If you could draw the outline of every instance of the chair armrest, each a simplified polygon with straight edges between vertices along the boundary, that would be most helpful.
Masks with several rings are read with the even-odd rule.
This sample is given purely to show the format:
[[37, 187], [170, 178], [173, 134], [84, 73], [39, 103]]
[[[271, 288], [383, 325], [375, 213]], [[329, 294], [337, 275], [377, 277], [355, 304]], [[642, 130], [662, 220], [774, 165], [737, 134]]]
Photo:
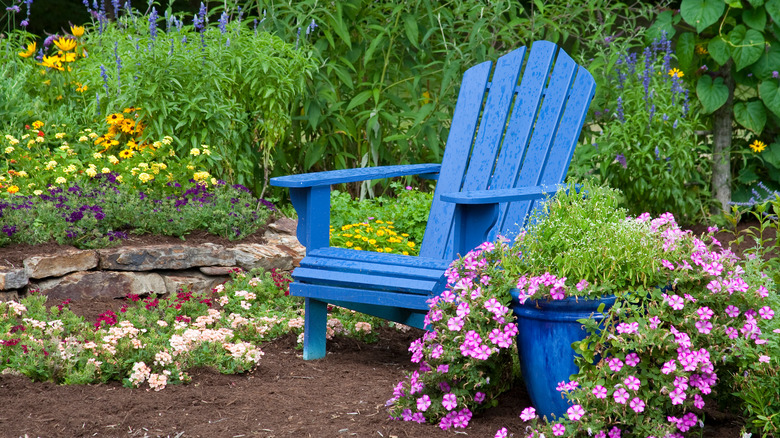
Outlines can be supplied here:
[[400, 165], [318, 172], [305, 174], [276, 177], [270, 180], [271, 185], [289, 188], [291, 201], [298, 215], [297, 237], [300, 243], [305, 246], [308, 253], [312, 250], [329, 246], [330, 212], [330, 185], [335, 184], [353, 182], [382, 178], [421, 174], [434, 174], [439, 172], [441, 164], [417, 164], [415, 165]]
[[362, 181], [367, 180], [419, 174], [437, 174], [441, 168], [441, 164], [416, 164], [412, 165], [401, 165], [348, 169], [275, 177], [270, 179], [270, 184], [274, 186], [294, 188], [325, 186], [336, 184]]
[[442, 194], [439, 198], [443, 201], [457, 204], [476, 205], [495, 204], [509, 202], [528, 200], [535, 200], [546, 196], [555, 194], [560, 186], [547, 185], [549, 186], [522, 187], [518, 188], [494, 190], [484, 190]]
[[453, 247], [456, 254], [464, 255], [485, 241], [492, 239], [491, 231], [495, 226], [499, 218], [499, 204], [509, 202], [535, 200], [554, 194], [557, 190], [558, 186], [549, 185], [495, 190], [484, 190], [442, 194], [439, 199], [446, 202], [455, 203], [453, 222]]

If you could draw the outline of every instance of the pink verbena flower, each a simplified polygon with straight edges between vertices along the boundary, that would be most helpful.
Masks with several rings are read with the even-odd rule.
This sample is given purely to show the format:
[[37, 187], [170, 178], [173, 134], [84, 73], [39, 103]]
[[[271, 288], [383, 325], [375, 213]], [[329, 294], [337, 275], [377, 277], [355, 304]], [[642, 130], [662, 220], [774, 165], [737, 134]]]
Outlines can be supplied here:
[[639, 414], [645, 410], [645, 402], [641, 399], [637, 397], [634, 397], [629, 404], [630, 408]]
[[443, 399], [442, 403], [443, 407], [449, 411], [453, 410], [457, 405], [457, 398], [455, 394], [450, 393], [443, 395]]
[[714, 314], [714, 313], [709, 307], [705, 306], [698, 309], [697, 310], [697, 314], [701, 320], [708, 320], [712, 318]]
[[590, 285], [588, 281], [584, 279], [579, 282], [575, 286], [578, 291], [581, 292], [585, 289]]
[[608, 361], [608, 365], [613, 372], [617, 372], [621, 370], [624, 364], [623, 363], [620, 359], [616, 358], [612, 358], [612, 359]]
[[502, 427], [502, 428], [498, 430], [494, 436], [494, 438], [507, 438], [508, 434], [506, 427]]
[[676, 361], [673, 359], [664, 364], [661, 371], [662, 373], [667, 375], [671, 373], [676, 370]]
[[568, 408], [567, 413], [568, 418], [572, 421], [576, 421], [580, 420], [585, 413], [585, 411], [581, 405], [577, 404]]
[[431, 405], [431, 401], [430, 397], [427, 394], [417, 399], [416, 405], [417, 403], [417, 408], [418, 410], [423, 412], [427, 410], [430, 406]]
[[532, 420], [536, 417], [536, 413], [535, 408], [531, 407], [527, 407], [521, 412], [520, 417], [523, 421], [528, 421]]
[[554, 436], [561, 436], [565, 434], [566, 429], [564, 425], [560, 423], [557, 423], [553, 425], [552, 430]]
[[673, 405], [679, 405], [683, 403], [686, 397], [686, 394], [682, 389], [678, 388], [669, 393], [670, 398]]
[[636, 353], [631, 353], [627, 355], [626, 356], [625, 361], [626, 365], [631, 366], [629, 367], [634, 367], [640, 363], [640, 359], [638, 354]]
[[773, 318], [774, 314], [773, 310], [768, 306], [763, 306], [763, 307], [759, 309], [758, 313], [763, 319], [770, 320]]
[[463, 319], [459, 317], [453, 317], [448, 320], [448, 321], [447, 325], [449, 330], [452, 331], [459, 331], [463, 328], [464, 323]]
[[629, 399], [629, 395], [627, 391], [623, 388], [618, 388], [613, 394], [614, 401], [620, 404], [625, 404], [628, 400]]
[[665, 297], [665, 302], [671, 307], [675, 310], [682, 310], [684, 307], [684, 302], [683, 298], [675, 294], [670, 296]]
[[696, 321], [695, 325], [698, 331], [703, 334], [709, 334], [711, 331], [713, 326], [711, 322], [709, 321]]
[[619, 323], [616, 329], [619, 334], [632, 334], [637, 332], [639, 327], [639, 323], [637, 322], [627, 323], [623, 322]]
[[771, 358], [769, 357], [771, 356], [764, 355], [760, 355], [758, 360], [762, 363], [769, 363]]
[[641, 381], [636, 377], [632, 375], [624, 379], [624, 383], [628, 389], [634, 390], [635, 391], [639, 389], [641, 384]]
[[606, 388], [601, 385], [597, 385], [593, 388], [592, 393], [596, 398], [601, 399], [605, 399], [607, 396], [607, 392]]

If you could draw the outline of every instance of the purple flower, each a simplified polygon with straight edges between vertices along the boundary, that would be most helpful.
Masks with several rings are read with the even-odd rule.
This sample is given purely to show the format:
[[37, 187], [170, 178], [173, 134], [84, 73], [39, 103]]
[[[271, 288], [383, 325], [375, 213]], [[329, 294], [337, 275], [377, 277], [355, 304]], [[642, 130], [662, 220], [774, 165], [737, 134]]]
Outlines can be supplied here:
[[772, 78], [773, 78], [777, 79], [779, 76], [779, 74], [777, 70], [776, 70], [772, 72]]
[[229, 18], [228, 14], [224, 11], [223, 11], [220, 17], [218, 26], [220, 31], [222, 34], [226, 33], [226, 27], [228, 23]]
[[14, 5], [10, 7], [5, 8], [7, 9], [5, 10], [8, 11], [16, 13], [20, 13], [20, 9], [18, 5]]
[[621, 96], [620, 95], [617, 99], [617, 108], [616, 112], [618, 119], [622, 122], [620, 123], [625, 123], [624, 109], [623, 105], [623, 101]]
[[621, 164], [621, 166], [625, 169], [627, 169], [627, 162], [626, 157], [622, 154], [617, 154], [615, 158], [616, 161]]
[[158, 34], [157, 23], [158, 17], [158, 13], [155, 6], [153, 7], [150, 14], [148, 19], [149, 23], [149, 30], [151, 38], [154, 42]]

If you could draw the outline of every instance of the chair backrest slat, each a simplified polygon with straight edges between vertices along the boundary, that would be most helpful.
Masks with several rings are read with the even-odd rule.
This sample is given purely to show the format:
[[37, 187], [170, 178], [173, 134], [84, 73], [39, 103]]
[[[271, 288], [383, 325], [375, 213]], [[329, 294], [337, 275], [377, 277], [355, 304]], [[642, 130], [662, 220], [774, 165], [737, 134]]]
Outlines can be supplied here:
[[[446, 247], [449, 233], [444, 228], [451, 227], [453, 205], [436, 200], [438, 193], [456, 192], [460, 191], [475, 133], [491, 69], [491, 62], [487, 61], [467, 70], [464, 74], [453, 117], [442, 163], [442, 169], [448, 169], [440, 173], [435, 192], [423, 241], [420, 248], [420, 255], [425, 257], [438, 258], [444, 258], [444, 251]], [[449, 224], [444, 227], [440, 224]]]

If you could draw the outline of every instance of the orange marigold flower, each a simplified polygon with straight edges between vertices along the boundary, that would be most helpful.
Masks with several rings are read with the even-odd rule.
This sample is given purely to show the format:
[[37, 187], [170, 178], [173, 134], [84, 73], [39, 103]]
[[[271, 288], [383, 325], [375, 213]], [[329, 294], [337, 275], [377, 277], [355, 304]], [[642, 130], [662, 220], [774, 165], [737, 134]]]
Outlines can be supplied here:
[[15, 185], [13, 185], [7, 188], [7, 192], [13, 194], [18, 192], [19, 191], [19, 187]]

